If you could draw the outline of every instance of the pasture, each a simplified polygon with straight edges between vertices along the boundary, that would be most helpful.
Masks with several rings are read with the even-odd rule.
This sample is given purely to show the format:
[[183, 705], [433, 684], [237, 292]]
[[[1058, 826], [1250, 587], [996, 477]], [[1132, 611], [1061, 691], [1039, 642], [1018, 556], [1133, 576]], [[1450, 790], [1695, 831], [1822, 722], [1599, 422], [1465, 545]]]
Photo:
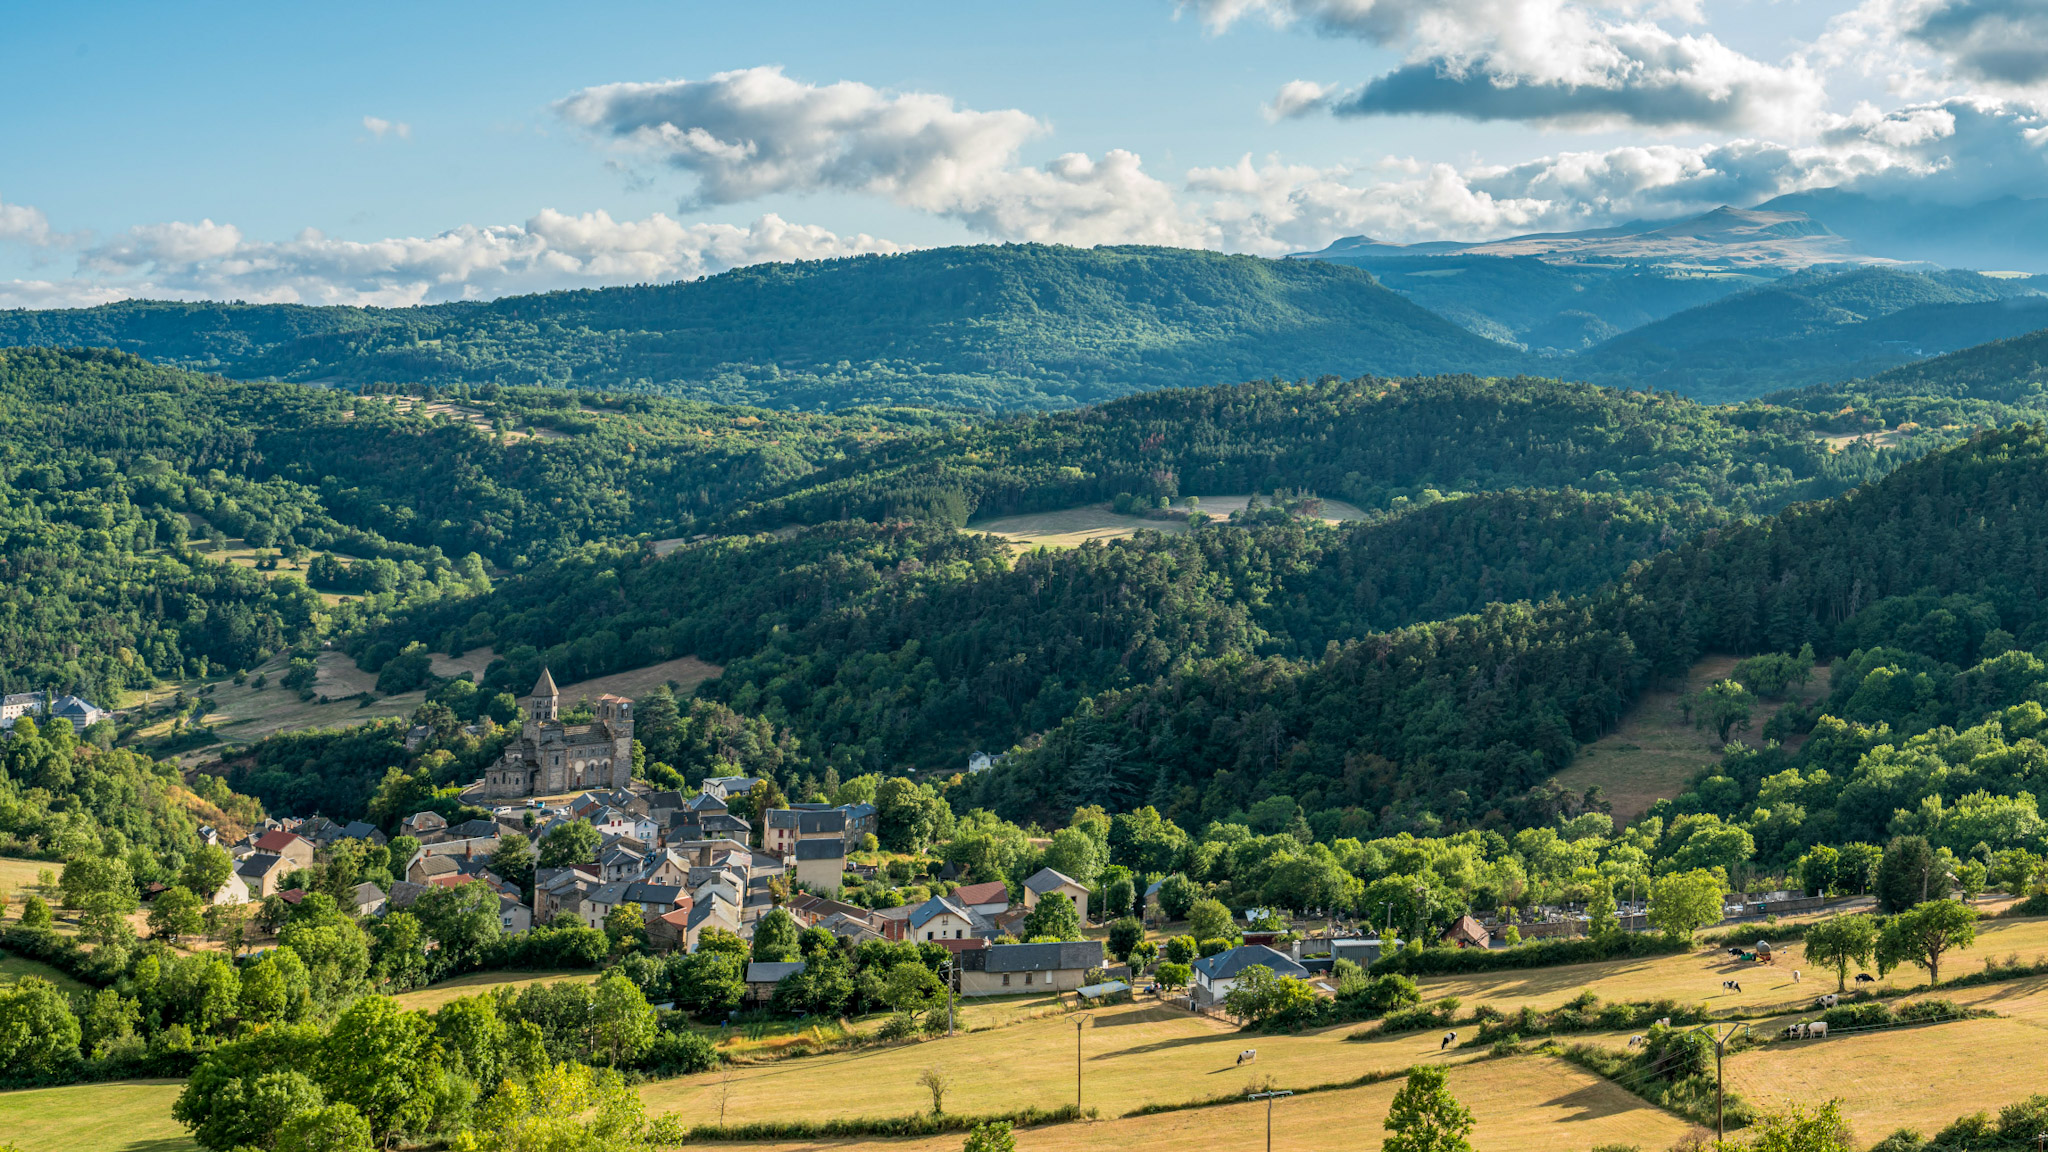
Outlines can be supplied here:
[[[1578, 792], [1597, 785], [1610, 803], [1617, 826], [1624, 826], [1641, 816], [1656, 800], [1676, 796], [1699, 769], [1720, 760], [1721, 748], [1712, 729], [1695, 729], [1681, 708], [1681, 698], [1729, 675], [1738, 660], [1734, 656], [1716, 655], [1703, 658], [1690, 669], [1682, 686], [1646, 692], [1612, 732], [1581, 748], [1575, 761], [1555, 778], [1558, 784]], [[1760, 701], [1754, 709], [1749, 738], [1755, 743], [1764, 724], [1793, 697], [1807, 703], [1826, 693], [1827, 669], [1818, 665], [1809, 684], [1788, 692], [1786, 701]]]
[[[1187, 531], [1187, 521], [1175, 519], [1149, 519], [1141, 516], [1119, 515], [1106, 503], [987, 520], [969, 527], [969, 531], [998, 536], [1024, 547], [1072, 548], [1088, 541], [1125, 538], [1145, 529], [1174, 535]], [[1249, 495], [1198, 496], [1200, 510], [1218, 520], [1248, 507]], [[1328, 523], [1365, 519], [1368, 513], [1345, 502], [1325, 499], [1323, 520]]]
[[561, 982], [594, 984], [599, 973], [586, 971], [528, 972], [494, 971], [458, 977], [393, 997], [403, 1008], [431, 1012], [454, 1000], [494, 992], [502, 988], [517, 990], [533, 984]]
[[186, 1129], [171, 1116], [171, 1108], [183, 1088], [183, 1081], [143, 1080], [0, 1092], [0, 1144], [11, 1144], [28, 1152], [198, 1152]]

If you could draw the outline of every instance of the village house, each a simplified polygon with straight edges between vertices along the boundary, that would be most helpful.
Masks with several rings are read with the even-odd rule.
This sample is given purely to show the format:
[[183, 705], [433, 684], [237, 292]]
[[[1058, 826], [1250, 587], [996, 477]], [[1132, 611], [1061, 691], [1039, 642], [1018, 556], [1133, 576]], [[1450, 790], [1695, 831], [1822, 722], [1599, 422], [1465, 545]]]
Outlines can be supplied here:
[[235, 870], [244, 883], [247, 899], [259, 900], [278, 893], [282, 887], [284, 878], [296, 868], [285, 856], [269, 852], [258, 852], [249, 855], [239, 862]]
[[764, 815], [763, 832], [763, 849], [783, 859], [791, 856], [797, 843], [802, 840], [829, 838], [845, 844], [846, 813], [841, 809], [820, 805], [799, 805], [783, 809], [772, 809]]
[[1077, 942], [993, 945], [976, 951], [962, 952], [958, 957], [958, 990], [962, 996], [988, 996], [1044, 991], [1070, 991], [1085, 986], [1091, 972], [1104, 966], [1104, 944], [1099, 940]]
[[794, 858], [794, 877], [796, 882], [816, 891], [830, 891], [839, 889], [843, 882], [845, 858], [844, 843], [836, 836], [824, 839], [809, 839], [796, 841]]
[[986, 921], [946, 897], [935, 896], [928, 899], [912, 909], [907, 919], [911, 939], [920, 942], [933, 942], [978, 937], [988, 928]]
[[1194, 983], [1191, 996], [1198, 1007], [1219, 1003], [1247, 968], [1266, 967], [1276, 975], [1306, 979], [1309, 973], [1303, 966], [1284, 954], [1262, 944], [1248, 944], [1195, 961], [1193, 965]]
[[254, 839], [253, 846], [257, 852], [274, 854], [284, 857], [294, 869], [311, 867], [315, 857], [315, 846], [313, 842], [295, 833], [281, 830], [273, 830], [262, 833]]
[[1063, 893], [1072, 900], [1082, 921], [1088, 922], [1088, 890], [1076, 881], [1051, 868], [1043, 868], [1023, 882], [1023, 899], [1026, 909], [1035, 909], [1041, 898], [1053, 892]]
[[220, 888], [210, 896], [208, 902], [217, 905], [226, 905], [247, 903], [250, 899], [250, 889], [247, 882], [238, 870], [232, 870]]
[[1009, 908], [1010, 902], [1007, 884], [1000, 880], [982, 884], [963, 886], [955, 890], [949, 897], [953, 902], [982, 917], [989, 918], [999, 915]]
[[707, 777], [700, 783], [701, 793], [719, 800], [729, 801], [733, 797], [746, 794], [761, 782], [760, 778], [740, 776], [730, 777]]
[[803, 961], [789, 962], [750, 962], [746, 965], [744, 978], [748, 1003], [757, 1007], [766, 1005], [772, 998], [776, 986], [783, 978], [803, 972], [806, 966]]
[[350, 909], [359, 919], [381, 914], [386, 905], [387, 899], [386, 893], [375, 884], [370, 882], [364, 882], [355, 886], [351, 894]]
[[1462, 916], [1441, 934], [1440, 940], [1461, 949], [1470, 948], [1485, 949], [1490, 946], [1491, 934], [1478, 920], [1468, 914]]

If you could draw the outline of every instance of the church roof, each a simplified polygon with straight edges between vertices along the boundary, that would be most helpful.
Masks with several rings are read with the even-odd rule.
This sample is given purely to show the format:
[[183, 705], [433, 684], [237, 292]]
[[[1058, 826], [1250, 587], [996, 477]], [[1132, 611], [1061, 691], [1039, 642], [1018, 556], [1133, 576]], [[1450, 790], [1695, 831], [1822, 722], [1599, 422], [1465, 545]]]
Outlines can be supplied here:
[[534, 697], [552, 697], [560, 694], [548, 668], [544, 667], [541, 674], [530, 695]]

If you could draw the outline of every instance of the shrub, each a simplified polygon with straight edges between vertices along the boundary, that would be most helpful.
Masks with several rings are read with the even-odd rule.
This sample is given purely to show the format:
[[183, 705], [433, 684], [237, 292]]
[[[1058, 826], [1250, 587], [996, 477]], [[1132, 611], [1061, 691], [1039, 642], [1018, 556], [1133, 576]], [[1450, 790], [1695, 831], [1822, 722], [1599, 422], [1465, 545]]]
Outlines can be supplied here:
[[1659, 934], [1620, 933], [1597, 939], [1586, 937], [1537, 941], [1497, 950], [1435, 948], [1425, 949], [1406, 949], [1382, 957], [1371, 966], [1374, 974], [1401, 973], [1413, 975], [1458, 975], [1505, 969], [1516, 969], [1591, 962], [1610, 959], [1650, 957], [1685, 951], [1690, 946], [1682, 940], [1674, 942]]

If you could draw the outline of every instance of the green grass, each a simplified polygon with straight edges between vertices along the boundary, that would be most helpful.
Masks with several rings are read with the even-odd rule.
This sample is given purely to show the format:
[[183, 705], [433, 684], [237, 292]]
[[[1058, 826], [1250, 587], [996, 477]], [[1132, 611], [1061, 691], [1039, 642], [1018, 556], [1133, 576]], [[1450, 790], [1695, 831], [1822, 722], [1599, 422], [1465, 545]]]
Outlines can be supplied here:
[[198, 1152], [185, 1128], [171, 1117], [171, 1108], [183, 1087], [183, 1081], [147, 1080], [71, 1086], [0, 1093], [0, 1143], [11, 1143], [26, 1152]]
[[68, 993], [88, 990], [88, 986], [60, 970], [43, 963], [0, 951], [0, 984], [12, 984], [27, 976], [40, 977], [56, 985], [60, 990]]

